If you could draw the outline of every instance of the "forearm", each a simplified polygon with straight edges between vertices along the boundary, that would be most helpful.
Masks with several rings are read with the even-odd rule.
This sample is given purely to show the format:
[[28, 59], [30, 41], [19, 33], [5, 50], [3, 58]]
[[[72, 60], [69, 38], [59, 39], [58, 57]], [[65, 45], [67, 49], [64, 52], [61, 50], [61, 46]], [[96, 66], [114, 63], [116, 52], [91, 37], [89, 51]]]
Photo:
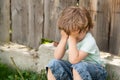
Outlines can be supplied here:
[[79, 62], [79, 50], [77, 48], [77, 41], [73, 38], [69, 37], [69, 61], [73, 64]]
[[65, 53], [65, 49], [67, 41], [67, 39], [65, 38], [61, 38], [61, 39], [57, 47], [54, 52], [54, 57], [57, 59], [62, 59], [62, 57], [63, 57]]

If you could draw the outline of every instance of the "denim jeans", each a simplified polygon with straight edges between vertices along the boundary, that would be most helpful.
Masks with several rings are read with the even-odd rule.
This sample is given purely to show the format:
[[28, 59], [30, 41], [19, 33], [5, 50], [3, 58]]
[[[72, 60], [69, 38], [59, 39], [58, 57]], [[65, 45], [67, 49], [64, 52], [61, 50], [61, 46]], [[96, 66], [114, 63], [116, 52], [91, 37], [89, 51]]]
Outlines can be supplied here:
[[49, 67], [50, 68], [53, 74], [56, 79], [57, 80], [73, 80], [72, 68], [73, 69], [75, 69], [79, 74], [83, 80], [105, 80], [107, 75], [107, 73], [105, 69], [99, 64], [97, 64], [85, 62], [82, 61], [76, 64], [70, 64], [68, 61], [60, 60], [53, 59], [53, 61], [52, 59], [46, 67], [46, 71]]

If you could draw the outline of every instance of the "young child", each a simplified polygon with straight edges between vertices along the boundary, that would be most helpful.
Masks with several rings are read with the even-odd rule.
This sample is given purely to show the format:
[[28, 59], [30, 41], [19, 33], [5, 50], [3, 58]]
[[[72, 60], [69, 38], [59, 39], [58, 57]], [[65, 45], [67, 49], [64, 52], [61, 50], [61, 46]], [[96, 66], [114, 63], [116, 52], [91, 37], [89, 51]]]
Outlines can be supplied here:
[[[58, 26], [61, 32], [61, 39], [54, 53], [54, 55], [55, 59], [51, 60], [47, 66], [47, 74], [48, 80], [105, 80], [107, 75], [106, 71], [102, 66], [102, 64], [100, 58], [99, 50], [96, 44], [95, 40], [91, 34], [90, 31], [93, 27], [92, 21], [89, 13], [85, 8], [81, 7], [79, 7], [71, 6], [63, 10], [63, 11], [61, 14], [61, 15], [58, 20]], [[69, 60], [67, 61], [61, 60], [63, 57], [65, 53], [66, 47], [66, 45], [68, 45], [68, 49], [69, 53], [68, 52], [69, 58]]]

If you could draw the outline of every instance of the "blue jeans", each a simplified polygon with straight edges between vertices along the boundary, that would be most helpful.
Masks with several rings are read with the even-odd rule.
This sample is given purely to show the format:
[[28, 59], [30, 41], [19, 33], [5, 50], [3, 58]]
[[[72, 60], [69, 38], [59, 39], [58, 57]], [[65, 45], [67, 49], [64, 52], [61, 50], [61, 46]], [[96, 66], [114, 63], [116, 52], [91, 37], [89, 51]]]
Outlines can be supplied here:
[[61, 60], [58, 60], [54, 59], [50, 61], [46, 68], [46, 69], [50, 68], [53, 74], [56, 79], [57, 80], [73, 80], [72, 69], [75, 69], [80, 75], [83, 80], [105, 80], [107, 75], [107, 74], [106, 70], [101, 66], [102, 65], [96, 64], [85, 62], [82, 61], [76, 64], [71, 64], [67, 61]]

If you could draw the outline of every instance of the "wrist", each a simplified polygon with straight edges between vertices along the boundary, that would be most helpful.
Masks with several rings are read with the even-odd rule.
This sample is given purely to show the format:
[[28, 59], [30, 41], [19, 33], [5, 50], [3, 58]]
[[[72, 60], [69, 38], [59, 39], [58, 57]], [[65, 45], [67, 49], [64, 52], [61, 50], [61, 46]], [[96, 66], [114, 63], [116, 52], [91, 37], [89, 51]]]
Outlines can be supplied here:
[[66, 44], [68, 39], [63, 37], [61, 37], [60, 43]]
[[77, 42], [76, 38], [75, 38], [71, 36], [69, 36], [69, 41], [72, 42], [70, 41], [74, 42]]
[[75, 38], [73, 37], [69, 37], [68, 42], [69, 46], [69, 50], [73, 50], [73, 49], [77, 48], [77, 42]]
[[61, 40], [68, 40], [68, 37], [61, 37]]

